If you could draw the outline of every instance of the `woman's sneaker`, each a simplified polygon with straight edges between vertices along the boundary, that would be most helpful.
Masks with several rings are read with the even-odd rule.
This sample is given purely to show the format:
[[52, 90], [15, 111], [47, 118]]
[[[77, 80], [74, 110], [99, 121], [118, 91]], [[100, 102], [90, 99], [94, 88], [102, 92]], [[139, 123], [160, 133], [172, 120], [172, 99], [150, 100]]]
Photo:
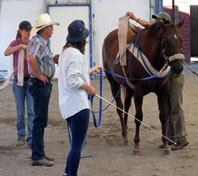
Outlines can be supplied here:
[[17, 142], [16, 146], [20, 146], [25, 145], [25, 139], [23, 137], [21, 140], [20, 138]]

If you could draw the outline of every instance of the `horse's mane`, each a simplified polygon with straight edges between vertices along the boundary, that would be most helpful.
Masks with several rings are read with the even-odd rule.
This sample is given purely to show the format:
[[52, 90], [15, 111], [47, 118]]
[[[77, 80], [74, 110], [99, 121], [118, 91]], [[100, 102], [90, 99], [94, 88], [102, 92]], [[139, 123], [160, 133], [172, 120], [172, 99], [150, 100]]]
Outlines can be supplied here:
[[[161, 27], [160, 25], [157, 21], [156, 23], [154, 23], [146, 29], [148, 29], [148, 32], [149, 36], [153, 36], [152, 37], [157, 35], [161, 30], [160, 31]], [[168, 26], [167, 30], [169, 28], [175, 28], [175, 30], [179, 38], [182, 39], [181, 33], [180, 33], [178, 28], [177, 28], [175, 24], [171, 23], [165, 25], [169, 25]]]
[[148, 27], [148, 32], [150, 36], [153, 36], [157, 34], [160, 30], [160, 28], [161, 28], [159, 23], [153, 23], [152, 25]]

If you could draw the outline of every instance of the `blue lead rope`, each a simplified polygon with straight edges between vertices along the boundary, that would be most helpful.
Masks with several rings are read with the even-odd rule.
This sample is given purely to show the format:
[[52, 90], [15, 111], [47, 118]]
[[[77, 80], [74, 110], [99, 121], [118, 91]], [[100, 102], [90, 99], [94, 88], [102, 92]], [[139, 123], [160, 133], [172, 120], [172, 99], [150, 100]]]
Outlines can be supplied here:
[[[91, 103], [92, 110], [91, 110], [93, 118], [94, 126], [97, 128], [99, 128], [101, 124], [102, 118], [102, 100], [100, 97], [99, 101], [99, 115], [98, 122], [95, 115], [95, 112], [93, 110], [93, 98], [94, 98], [93, 96], [89, 96], [89, 101], [90, 99]], [[101, 98], [102, 96], [103, 81], [103, 72], [100, 72], [100, 96]]]
[[133, 81], [132, 80], [136, 81], [134, 80], [147, 80], [151, 79], [160, 78], [155, 74], [154, 74], [150, 76], [143, 78], [135, 78], [137, 79], [133, 78], [135, 79], [131, 78], [128, 78], [120, 75], [116, 73], [111, 71], [108, 69], [106, 69], [105, 72], [107, 72], [107, 73], [112, 75], [113, 76], [123, 79], [127, 80], [126, 79]]

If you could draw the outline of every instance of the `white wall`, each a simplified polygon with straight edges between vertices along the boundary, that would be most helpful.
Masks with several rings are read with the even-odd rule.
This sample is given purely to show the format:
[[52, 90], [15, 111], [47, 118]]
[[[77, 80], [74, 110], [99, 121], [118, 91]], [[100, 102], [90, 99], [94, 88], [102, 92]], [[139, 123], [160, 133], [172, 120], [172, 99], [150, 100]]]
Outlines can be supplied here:
[[113, 30], [114, 29], [118, 27], [118, 21], [119, 17], [124, 16], [128, 10], [134, 12], [137, 17], [147, 20], [149, 20], [150, 16], [150, 7], [149, 0], [140, 0], [133, 2], [135, 1], [129, 0], [92, 0], [92, 12], [94, 16], [93, 19], [93, 61], [94, 61], [96, 65], [102, 65], [102, 47], [103, 41], [107, 34]]
[[[55, 21], [56, 21], [60, 23], [60, 26], [54, 27], [54, 31], [52, 36], [50, 39], [50, 47], [53, 54], [60, 54], [62, 51], [62, 49], [66, 42], [66, 37], [68, 33], [67, 32], [68, 26], [73, 20], [80, 19], [84, 21], [86, 28], [90, 29], [89, 28], [89, 7], [87, 6], [52, 6], [50, 7], [49, 8], [49, 13], [54, 22]], [[85, 54], [85, 58], [88, 64], [89, 64], [89, 60], [90, 56], [89, 51], [89, 44], [91, 43], [87, 43], [86, 48]], [[56, 67], [56, 72], [54, 77], [57, 77], [58, 69], [58, 67]], [[89, 41], [89, 39], [86, 40]], [[77, 11], [78, 13], [75, 12]]]
[[11, 41], [15, 39], [17, 30], [18, 30], [18, 26], [21, 21], [26, 20], [30, 21], [33, 26], [34, 17], [45, 11], [45, 6], [44, 8], [45, 1], [43, 0], [2, 0], [1, 8], [0, 13], [0, 70], [10, 70], [10, 58], [12, 57], [5, 57], [4, 54], [5, 49], [6, 49]]

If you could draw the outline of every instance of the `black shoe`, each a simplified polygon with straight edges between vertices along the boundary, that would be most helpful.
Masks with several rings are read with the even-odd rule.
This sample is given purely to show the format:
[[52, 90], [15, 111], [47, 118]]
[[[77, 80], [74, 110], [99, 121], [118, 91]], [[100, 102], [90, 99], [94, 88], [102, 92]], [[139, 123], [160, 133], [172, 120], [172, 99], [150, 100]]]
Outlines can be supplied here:
[[189, 143], [187, 140], [186, 141], [182, 143], [178, 143], [174, 145], [171, 146], [171, 149], [174, 150], [178, 150], [182, 149], [188, 145]]

